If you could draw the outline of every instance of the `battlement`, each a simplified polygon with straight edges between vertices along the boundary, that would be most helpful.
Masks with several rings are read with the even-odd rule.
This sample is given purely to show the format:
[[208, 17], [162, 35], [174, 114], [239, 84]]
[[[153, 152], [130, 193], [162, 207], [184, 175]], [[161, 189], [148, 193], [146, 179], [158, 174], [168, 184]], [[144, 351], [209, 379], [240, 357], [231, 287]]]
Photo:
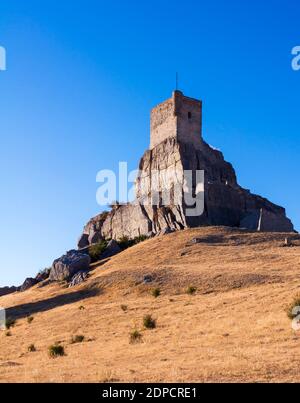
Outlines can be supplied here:
[[178, 91], [174, 91], [171, 98], [156, 106], [151, 112], [151, 141], [150, 148], [151, 150], [166, 139], [171, 137], [176, 138], [179, 142], [188, 143], [193, 143], [196, 147], [200, 143], [202, 136], [202, 102], [198, 100], [184, 96], [182, 92]]

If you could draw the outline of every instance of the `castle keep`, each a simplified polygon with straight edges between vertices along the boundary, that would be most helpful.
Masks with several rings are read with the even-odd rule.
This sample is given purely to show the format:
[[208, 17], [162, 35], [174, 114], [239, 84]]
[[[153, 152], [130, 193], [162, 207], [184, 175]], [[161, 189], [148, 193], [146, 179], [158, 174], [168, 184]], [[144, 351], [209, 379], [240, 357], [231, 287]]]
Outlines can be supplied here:
[[179, 142], [192, 144], [196, 147], [199, 147], [202, 135], [202, 102], [198, 100], [184, 96], [182, 92], [178, 91], [174, 91], [172, 97], [154, 108], [151, 113], [151, 140], [150, 149], [154, 149], [159, 144], [168, 138], [174, 138]]
[[[276, 205], [264, 198], [253, 194], [239, 185], [235, 172], [231, 164], [225, 161], [222, 153], [211, 147], [203, 140], [202, 131], [202, 102], [198, 100], [187, 97], [180, 91], [174, 91], [171, 98], [155, 107], [151, 112], [151, 130], [150, 149], [146, 151], [139, 164], [140, 173], [136, 182], [136, 203], [115, 206], [109, 213], [99, 215], [91, 219], [84, 229], [83, 233], [79, 241], [79, 248], [84, 248], [103, 239], [119, 239], [124, 236], [132, 238], [142, 235], [153, 236], [187, 228], [203, 226], [226, 226], [242, 228], [257, 231], [290, 232], [294, 230], [293, 225], [286, 215], [284, 208]], [[204, 211], [201, 215], [191, 216], [187, 213], [189, 207], [185, 203], [185, 185], [184, 175], [185, 171], [205, 171], [204, 194]], [[160, 196], [167, 190], [175, 189], [179, 189], [179, 197], [171, 198], [168, 205], [159, 201], [158, 204], [145, 203], [144, 200], [152, 200], [154, 191]], [[191, 193], [196, 193], [197, 183], [192, 183]]]

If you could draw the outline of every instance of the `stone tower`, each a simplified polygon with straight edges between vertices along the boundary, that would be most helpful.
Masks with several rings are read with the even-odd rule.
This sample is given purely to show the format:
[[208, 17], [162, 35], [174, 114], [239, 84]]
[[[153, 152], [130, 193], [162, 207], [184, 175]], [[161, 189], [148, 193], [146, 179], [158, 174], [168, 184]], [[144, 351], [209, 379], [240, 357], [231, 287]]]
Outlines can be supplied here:
[[193, 144], [197, 149], [201, 143], [202, 133], [202, 102], [198, 100], [184, 96], [182, 92], [178, 91], [174, 91], [171, 98], [160, 104], [151, 111], [151, 139], [150, 148], [151, 150], [168, 138], [174, 138], [181, 143], [186, 143]]

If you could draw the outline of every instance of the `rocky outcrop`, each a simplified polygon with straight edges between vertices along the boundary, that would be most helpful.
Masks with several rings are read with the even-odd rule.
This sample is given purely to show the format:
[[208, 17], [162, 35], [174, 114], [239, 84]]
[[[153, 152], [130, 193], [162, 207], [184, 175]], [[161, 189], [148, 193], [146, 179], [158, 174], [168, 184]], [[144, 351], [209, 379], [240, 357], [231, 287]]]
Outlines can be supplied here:
[[[174, 138], [168, 138], [151, 150], [146, 151], [140, 163], [140, 172], [136, 184], [136, 202], [132, 204], [115, 206], [110, 213], [106, 213], [93, 218], [86, 226], [82, 237], [90, 243], [94, 239], [118, 239], [124, 236], [132, 238], [142, 235], [155, 235], [165, 232], [207, 225], [239, 227], [259, 231], [290, 232], [294, 230], [293, 225], [286, 216], [285, 209], [274, 204], [262, 197], [252, 194], [238, 184], [235, 172], [231, 164], [225, 161], [221, 152], [214, 149], [201, 140], [199, 146], [195, 147], [191, 144], [181, 143]], [[192, 190], [187, 188], [184, 175], [185, 170], [195, 172], [200, 170], [205, 172], [203, 193], [204, 201], [204, 210], [201, 215], [191, 216], [187, 213], [189, 208], [185, 201], [185, 193], [196, 194], [199, 183], [194, 179], [190, 186]], [[167, 199], [169, 203], [163, 203]]]
[[14, 293], [20, 290], [18, 289], [20, 288], [14, 287], [2, 287], [4, 288], [0, 288], [0, 297]]
[[34, 278], [27, 278], [24, 282], [20, 288], [20, 291], [23, 292], [24, 292], [28, 290], [37, 284], [38, 284], [38, 280]]
[[82, 284], [87, 279], [88, 275], [89, 274], [85, 271], [81, 271], [74, 275], [69, 284], [69, 288], [71, 288]]
[[87, 234], [83, 233], [78, 242], [78, 247], [79, 249], [83, 249], [89, 246], [90, 245], [89, 238], [89, 234]]
[[121, 252], [122, 250], [118, 244], [115, 240], [110, 240], [104, 252], [102, 253], [101, 258], [102, 259], [106, 259], [114, 256]]
[[75, 275], [79, 272], [88, 271], [90, 266], [91, 261], [90, 257], [86, 254], [75, 250], [67, 252], [67, 254], [56, 260], [54, 262], [50, 272], [49, 281], [70, 281], [73, 277]]
[[38, 273], [36, 277], [35, 278], [37, 281], [39, 283], [48, 279], [49, 278], [51, 269], [46, 269]]

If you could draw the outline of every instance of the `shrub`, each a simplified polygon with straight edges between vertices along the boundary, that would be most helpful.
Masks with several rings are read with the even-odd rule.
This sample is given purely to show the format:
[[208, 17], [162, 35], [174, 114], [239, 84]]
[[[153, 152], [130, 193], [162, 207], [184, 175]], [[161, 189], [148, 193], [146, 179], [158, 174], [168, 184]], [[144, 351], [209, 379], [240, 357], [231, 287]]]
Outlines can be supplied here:
[[29, 316], [27, 319], [28, 324], [31, 324], [33, 322], [34, 318], [35, 317]]
[[35, 352], [36, 352], [36, 348], [34, 344], [31, 344], [28, 348], [28, 352], [32, 353]]
[[144, 315], [143, 323], [145, 328], [148, 329], [155, 329], [156, 327], [156, 321], [157, 320], [153, 319], [151, 315], [146, 315], [145, 317]]
[[127, 236], [123, 236], [123, 237], [119, 239], [118, 243], [121, 249], [124, 250], [125, 250], [142, 242], [143, 242], [148, 239], [148, 237], [143, 235], [140, 235], [140, 236], [133, 238], [135, 239], [131, 239]]
[[128, 310], [128, 306], [126, 305], [121, 305], [121, 308], [123, 312], [127, 312]]
[[98, 262], [101, 257], [102, 253], [104, 252], [107, 247], [107, 241], [103, 240], [97, 244], [91, 246], [89, 250], [89, 254], [91, 259], [93, 263]]
[[56, 344], [51, 346], [48, 349], [49, 354], [50, 358], [55, 358], [60, 357], [65, 355], [65, 351], [63, 346]]
[[197, 288], [192, 286], [189, 286], [187, 290], [187, 294], [190, 295], [195, 295], [197, 291]]
[[130, 334], [130, 343], [132, 344], [136, 344], [141, 342], [142, 340], [142, 334], [137, 330], [133, 330]]
[[80, 310], [82, 311], [86, 309], [85, 308], [84, 306], [80, 306], [79, 309]]
[[71, 344], [74, 344], [83, 343], [85, 339], [85, 336], [81, 335], [75, 335], [77, 336], [73, 336], [71, 340]]
[[154, 298], [158, 298], [161, 294], [161, 290], [158, 288], [154, 289], [153, 289], [151, 293]]
[[295, 308], [300, 307], [300, 295], [299, 295], [295, 297], [293, 301], [286, 309], [287, 314], [290, 319], [292, 320], [296, 318], [300, 312], [300, 308], [298, 309], [298, 313], [297, 313]]
[[6, 337], [11, 337], [12, 335], [13, 334], [9, 331], [8, 330], [5, 334]]
[[7, 331], [8, 330], [16, 324], [16, 320], [11, 318], [7, 318], [5, 323], [6, 327]]
[[134, 239], [134, 243], [137, 244], [141, 243], [149, 239], [148, 238], [148, 237], [144, 235], [141, 235], [135, 238]]
[[119, 239], [118, 243], [121, 249], [124, 250], [128, 249], [130, 247], [134, 246], [135, 244], [134, 240], [132, 240], [128, 237], [127, 236], [123, 236], [123, 237]]

